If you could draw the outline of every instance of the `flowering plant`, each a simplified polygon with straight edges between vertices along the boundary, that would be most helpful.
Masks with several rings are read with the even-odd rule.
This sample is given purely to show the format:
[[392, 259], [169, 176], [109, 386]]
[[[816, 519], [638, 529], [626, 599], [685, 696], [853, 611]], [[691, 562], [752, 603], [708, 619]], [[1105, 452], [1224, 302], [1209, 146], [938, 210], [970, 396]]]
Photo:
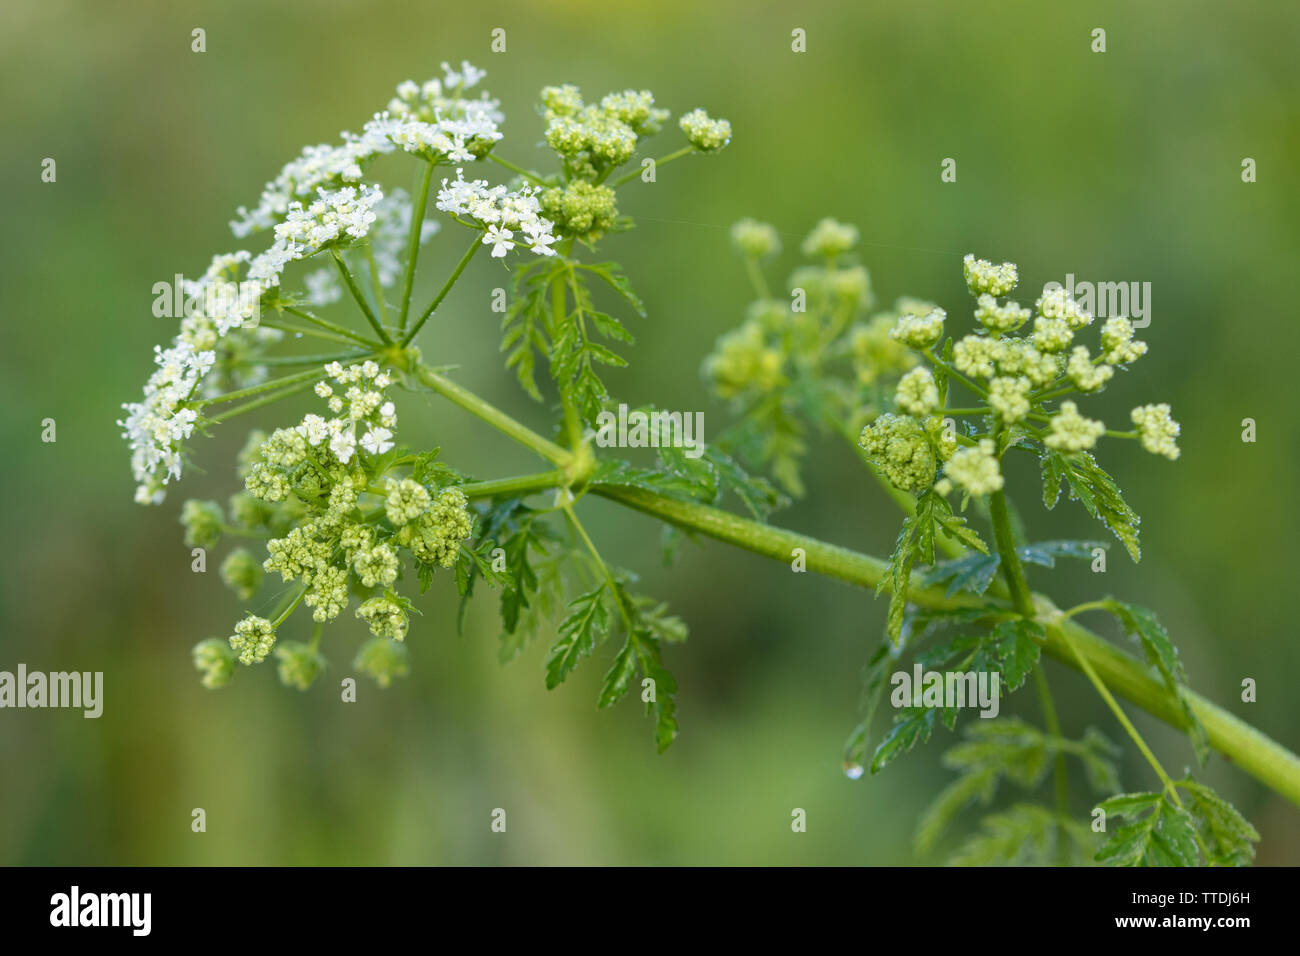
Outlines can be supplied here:
[[[1001, 780], [1033, 789], [1054, 768], [1055, 808], [1025, 803], [992, 817], [958, 858], [971, 862], [1093, 859], [1125, 863], [1245, 863], [1258, 836], [1231, 806], [1193, 779], [1171, 780], [1129, 722], [1111, 690], [1189, 731], [1201, 759], [1212, 746], [1279, 791], [1300, 800], [1300, 761], [1191, 692], [1172, 642], [1149, 610], [1107, 598], [1063, 611], [1029, 589], [1024, 565], [1096, 555], [1094, 541], [1027, 542], [1013, 519], [1001, 462], [1012, 451], [1039, 456], [1047, 507], [1056, 505], [1062, 484], [1138, 558], [1138, 518], [1091, 452], [1102, 437], [1136, 438], [1151, 452], [1176, 459], [1179, 428], [1164, 405], [1138, 406], [1130, 432], [1108, 430], [1065, 397], [1093, 394], [1147, 351], [1123, 317], [1102, 326], [1097, 355], [1075, 340], [1093, 320], [1063, 293], [1047, 291], [1031, 310], [1005, 298], [1018, 284], [1015, 265], [964, 260], [978, 330], [947, 337], [948, 315], [935, 304], [909, 298], [875, 312], [870, 274], [852, 258], [858, 230], [827, 218], [801, 244], [811, 262], [790, 275], [789, 298], [771, 296], [760, 263], [781, 248], [775, 228], [745, 219], [732, 232], [758, 296], [742, 326], [721, 338], [704, 371], [737, 420], [697, 455], [657, 440], [655, 461], [638, 464], [593, 450], [593, 434], [612, 401], [600, 369], [622, 366], [634, 336], [614, 311], [645, 312], [619, 265], [583, 256], [631, 221], [619, 211], [619, 190], [688, 155], [716, 153], [730, 143], [731, 125], [696, 108], [677, 121], [686, 144], [626, 171], [670, 119], [649, 92], [625, 90], [589, 103], [573, 85], [543, 88], [538, 109], [557, 170], [538, 173], [498, 155], [504, 120], [498, 101], [477, 90], [485, 74], [467, 63], [419, 86], [407, 81], [359, 133], [301, 151], [230, 224], [237, 238], [265, 237], [262, 251], [221, 254], [185, 290], [192, 303], [174, 340], [155, 351], [155, 371], [121, 420], [141, 503], [158, 504], [185, 472], [194, 436], [308, 390], [322, 403], [296, 421], [252, 433], [237, 461], [242, 487], [225, 502], [188, 500], [180, 508], [188, 546], [211, 549], [227, 538], [265, 541], [265, 556], [240, 545], [223, 558], [220, 575], [250, 609], [227, 637], [200, 641], [192, 654], [207, 688], [223, 687], [241, 669], [275, 657], [282, 682], [306, 690], [324, 671], [323, 626], [351, 612], [368, 633], [352, 664], [384, 687], [407, 672], [413, 577], [423, 593], [440, 569], [451, 572], [463, 605], [486, 586], [499, 592], [503, 662], [536, 636], [550, 637], [545, 683], [553, 688], [607, 640], [620, 638], [597, 701], [608, 708], [638, 686], [662, 751], [677, 736], [676, 683], [662, 662], [664, 646], [685, 640], [686, 626], [661, 603], [635, 591], [635, 574], [606, 563], [577, 513], [582, 497], [593, 493], [657, 517], [674, 530], [702, 534], [890, 595], [885, 639], [867, 667], [868, 713], [850, 739], [847, 772], [876, 771], [958, 717], [955, 707], [911, 699], [868, 758], [871, 719], [891, 664], [906, 652], [929, 664], [994, 672], [1009, 691], [1035, 676], [1047, 729], [1008, 719], [982, 723], [948, 758], [962, 774], [922, 823], [923, 848], [970, 802], [990, 803]], [[551, 438], [498, 410], [426, 362], [416, 338], [481, 250], [513, 264], [512, 296], [502, 324], [505, 365], [528, 395], [559, 409]], [[798, 494], [808, 426], [840, 434], [906, 514], [893, 556], [884, 562], [768, 525], [770, 513]], [[399, 408], [411, 393], [435, 393], [536, 453], [550, 467], [534, 474], [480, 479], [399, 440]], [[1161, 791], [1118, 795], [1113, 745], [1093, 730], [1077, 741], [1062, 737], [1040, 664], [1043, 651], [1081, 669], [1156, 770]], [[420, 252], [444, 226], [464, 229], [469, 241], [426, 307], [411, 308]], [[1108, 814], [1136, 816], [1099, 847], [1095, 831], [1072, 816], [1065, 760], [1077, 757]], [[1125, 656], [1073, 621], [1078, 613], [1108, 610], [1140, 641], [1146, 664]], [[383, 187], [370, 168], [384, 154], [406, 155], [421, 174], [414, 194]], [[310, 609], [310, 639], [282, 640], [298, 608]], [[347, 300], [363, 322], [346, 325], [321, 313]], [[964, 516], [968, 508], [990, 523], [992, 548]], [[504, 168], [504, 184], [469, 172], [474, 163]], [[288, 588], [256, 605], [269, 573]], [[332, 352], [303, 354], [303, 339], [329, 342]], [[965, 408], [949, 397], [960, 386], [974, 396]], [[731, 495], [750, 517], [717, 507]]]

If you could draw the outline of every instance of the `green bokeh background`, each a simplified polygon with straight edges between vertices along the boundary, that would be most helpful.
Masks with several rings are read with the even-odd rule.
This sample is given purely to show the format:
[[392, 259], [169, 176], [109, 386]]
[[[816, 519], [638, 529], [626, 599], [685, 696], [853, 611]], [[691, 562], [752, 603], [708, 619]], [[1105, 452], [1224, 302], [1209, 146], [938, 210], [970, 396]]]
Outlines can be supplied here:
[[[699, 379], [699, 363], [719, 334], [738, 322], [749, 291], [725, 228], [744, 214], [775, 222], [789, 248], [823, 214], [855, 222], [880, 297], [921, 294], [968, 318], [959, 257], [967, 251], [1020, 262], [1024, 290], [1076, 277], [1152, 282], [1151, 354], [1089, 407], [1111, 422], [1140, 402], [1168, 400], [1185, 426], [1177, 464], [1115, 442], [1103, 454], [1144, 520], [1140, 567], [1114, 549], [1104, 581], [1077, 564], [1033, 577], [1065, 603], [1103, 590], [1156, 608], [1182, 648], [1193, 685], [1293, 748], [1300, 747], [1300, 652], [1295, 630], [1296, 299], [1299, 6], [1275, 2], [1092, 3], [1086, 13], [1043, 3], [506, 3], [111, 3], [17, 0], [0, 8], [0, 170], [6, 213], [0, 272], [3, 567], [0, 572], [0, 669], [103, 670], [106, 711], [95, 722], [68, 711], [0, 711], [0, 863], [313, 863], [913, 863], [909, 837], [923, 803], [950, 777], [937, 763], [944, 739], [857, 783], [840, 772], [841, 743], [855, 721], [860, 668], [881, 632], [883, 601], [713, 542], [661, 567], [657, 523], [600, 501], [589, 504], [589, 524], [609, 559], [632, 568], [691, 625], [691, 640], [666, 657], [680, 684], [681, 738], [660, 757], [636, 702], [598, 714], [599, 660], [552, 693], [542, 685], [543, 646], [499, 668], [491, 600], [473, 608], [464, 637], [455, 634], [453, 589], [440, 581], [409, 636], [414, 674], [385, 693], [363, 679], [357, 704], [337, 699], [362, 627], [353, 620], [326, 632], [332, 671], [305, 695], [280, 687], [267, 665], [213, 694], [200, 688], [188, 656], [195, 640], [226, 633], [243, 608], [214, 574], [192, 574], [176, 517], [184, 496], [225, 498], [243, 424], [199, 445], [202, 466], [159, 510], [137, 507], [115, 418], [149, 373], [151, 347], [173, 331], [150, 313], [152, 283], [200, 271], [213, 253], [237, 247], [224, 224], [299, 147], [360, 126], [401, 79], [434, 76], [442, 59], [479, 63], [508, 115], [503, 156], [541, 163], [534, 95], [543, 83], [575, 82], [590, 92], [649, 87], [675, 114], [700, 105], [733, 121], [735, 141], [721, 156], [676, 164], [623, 200], [640, 227], [605, 242], [648, 302], [632, 367], [610, 377], [619, 398], [705, 412], [708, 433], [726, 419]], [[546, 420], [501, 370], [486, 290], [505, 283], [499, 264], [479, 259], [423, 336], [425, 353], [489, 399], [540, 428]], [[899, 518], [846, 447], [815, 439], [808, 465], [809, 494], [778, 522], [877, 555], [889, 549]], [[483, 477], [533, 470], [536, 462], [447, 404], [406, 402], [403, 434], [439, 443], [450, 462]], [[1203, 773], [1262, 830], [1261, 863], [1300, 863], [1300, 811], [1215, 757]], [[1079, 674], [1049, 665], [1068, 733], [1095, 723], [1116, 741], [1123, 736]], [[1092, 536], [1098, 531], [1076, 505], [1041, 513], [1032, 473], [1012, 477], [1035, 537]], [[1139, 713], [1135, 721], [1174, 773], [1193, 760], [1181, 736]], [[462, 248], [450, 227], [424, 253], [445, 271]], [[1128, 746], [1122, 770], [1127, 788], [1149, 788], [1152, 775]], [[508, 53], [488, 53], [490, 29], [507, 29]], [[508, 834], [488, 832], [494, 807], [508, 809]], [[1258, 703], [1238, 701], [1242, 678], [1258, 680]], [[1090, 30], [1107, 29], [1108, 53], [1090, 53]], [[790, 52], [791, 28], [807, 29], [808, 53]], [[807, 809], [808, 833], [791, 833], [791, 808]], [[958, 182], [939, 182], [942, 158], [957, 159]], [[39, 182], [42, 158], [57, 159], [57, 183]], [[207, 53], [190, 52], [192, 28], [207, 29]], [[1258, 421], [1258, 442], [1240, 441], [1242, 418]], [[193, 807], [207, 810], [207, 833], [190, 832]], [[1245, 156], [1258, 161], [1258, 183], [1240, 181]], [[1037, 720], [1031, 694], [1005, 705]], [[39, 441], [45, 417], [57, 419], [57, 443]], [[437, 276], [427, 264], [417, 299], [426, 299]]]

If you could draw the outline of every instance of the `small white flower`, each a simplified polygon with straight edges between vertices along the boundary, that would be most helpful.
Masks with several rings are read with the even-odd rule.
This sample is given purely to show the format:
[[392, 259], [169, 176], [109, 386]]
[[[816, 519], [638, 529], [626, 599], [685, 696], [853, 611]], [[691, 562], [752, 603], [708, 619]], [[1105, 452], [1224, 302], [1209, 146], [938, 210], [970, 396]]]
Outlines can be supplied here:
[[393, 434], [389, 429], [382, 427], [371, 427], [362, 438], [361, 443], [364, 449], [373, 455], [382, 454], [393, 448], [394, 444], [391, 440]]
[[296, 430], [306, 438], [310, 446], [316, 446], [329, 437], [329, 430], [326, 420], [317, 414], [307, 414]]
[[340, 429], [334, 433], [330, 441], [330, 450], [342, 464], [347, 464], [351, 459], [355, 451], [356, 445], [355, 436], [351, 429], [345, 430]]
[[483, 245], [493, 245], [491, 256], [497, 258], [504, 257], [513, 245], [512, 239], [514, 234], [511, 230], [501, 228], [495, 225], [490, 225], [482, 239]]

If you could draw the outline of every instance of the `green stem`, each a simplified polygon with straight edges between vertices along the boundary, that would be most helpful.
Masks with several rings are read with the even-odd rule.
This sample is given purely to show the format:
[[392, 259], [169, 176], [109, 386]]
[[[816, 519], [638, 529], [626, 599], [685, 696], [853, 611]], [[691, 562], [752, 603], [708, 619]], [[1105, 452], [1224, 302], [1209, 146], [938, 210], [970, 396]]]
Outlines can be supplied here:
[[427, 202], [428, 195], [434, 170], [434, 163], [428, 162], [423, 173], [417, 199], [413, 209], [411, 227], [408, 239], [399, 325], [402, 332], [406, 330], [414, 278]]
[[983, 398], [988, 398], [988, 391], [965, 376], [952, 366], [939, 358], [934, 354], [932, 349], [925, 349], [922, 353], [934, 364], [943, 368], [954, 378], [960, 382], [973, 392]]
[[400, 340], [403, 347], [408, 345], [447, 295], [482, 244], [481, 234], [476, 234], [470, 245], [453, 272], [446, 281], [434, 299], [406, 334]]
[[[1054, 789], [1057, 814], [1057, 857], [1059, 865], [1067, 865], [1069, 861], [1068, 840], [1064, 824], [1069, 815], [1068, 782], [1068, 770], [1064, 752], [1058, 750], [1054, 758]], [[1033, 670], [1036, 688], [1047, 729], [1056, 740], [1063, 740], [1063, 735], [1044, 667], [1041, 661]]]
[[320, 354], [261, 357], [251, 361], [250, 364], [273, 366], [313, 365], [322, 366], [333, 361], [346, 362], [373, 357], [374, 351], [352, 351]]
[[[640, 489], [610, 485], [594, 485], [595, 493], [689, 531], [697, 532], [784, 563], [791, 561], [793, 548], [804, 548], [808, 570], [860, 587], [874, 589], [886, 572], [886, 563], [880, 559], [748, 519], [709, 506], [679, 500]], [[1039, 594], [1032, 598], [1043, 616], [1054, 615], [1053, 626], [1047, 629], [1043, 649], [1048, 655], [1080, 671], [1085, 660], [1105, 686], [1177, 729], [1187, 730], [1187, 718], [1164, 684], [1154, 679], [1144, 665], [1072, 620], [1061, 618], [1050, 600]], [[1231, 759], [1239, 768], [1300, 807], [1300, 757], [1258, 730], [1191, 690], [1182, 695], [1205, 730], [1211, 747]], [[574, 463], [573, 454], [529, 429], [460, 386], [419, 364], [415, 372], [424, 384], [563, 469]], [[909, 601], [935, 609], [986, 606], [997, 612], [997, 605], [970, 595], [946, 596], [943, 588], [924, 588], [916, 576], [908, 590]]]
[[423, 384], [544, 458], [561, 467], [567, 466], [573, 459], [572, 453], [538, 434], [456, 383], [422, 364], [415, 367], [416, 376]]
[[1180, 807], [1181, 801], [1174, 783], [1111, 693], [1103, 680], [1099, 677], [1089, 661], [1079, 652], [1067, 634], [1057, 626], [1053, 625], [1048, 628], [1061, 634], [1066, 645], [1073, 651], [1081, 669], [1110, 709], [1136, 746], [1151, 766], [1166, 790]]
[[[552, 339], [556, 340], [560, 336], [563, 322], [567, 319], [566, 294], [566, 275], [558, 273], [552, 281], [551, 296], [552, 328]], [[582, 430], [577, 411], [566, 389], [561, 389], [560, 394], [564, 417], [565, 427], [570, 447], [576, 450], [581, 441]], [[565, 243], [562, 254], [567, 258], [572, 249], [573, 239]], [[574, 277], [574, 270], [571, 262], [566, 274], [570, 277]], [[575, 288], [575, 303], [577, 298]]]
[[352, 340], [371, 349], [378, 348], [382, 343], [367, 338], [344, 326], [318, 317], [304, 310], [291, 306], [282, 306], [282, 311], [313, 324], [322, 329]]
[[305, 596], [310, 587], [304, 586], [293, 601], [271, 624], [272, 630], [276, 629], [288, 618]]
[[766, 300], [771, 298], [767, 284], [757, 260], [751, 256], [746, 256], [744, 261], [747, 274], [752, 286], [760, 299]]
[[382, 325], [357, 285], [341, 254], [337, 249], [331, 248], [330, 253], [338, 268], [346, 286], [361, 310], [367, 321], [378, 335], [384, 344], [392, 344], [392, 339]]
[[299, 336], [304, 335], [353, 347], [363, 344], [366, 348], [373, 349], [380, 347], [380, 343], [374, 342], [354, 336], [346, 336], [332, 333], [313, 328], [306, 328], [283, 322], [264, 318], [261, 322], [261, 326], [281, 330]]
[[501, 158], [494, 153], [489, 153], [487, 158], [525, 178], [536, 185], [546, 185], [546, 181], [542, 178], [518, 165]]
[[380, 311], [381, 324], [387, 325], [388, 319], [387, 306], [379, 276], [378, 267], [373, 252], [373, 244], [368, 241], [365, 245], [368, 268], [370, 275], [372, 291]]
[[[656, 172], [662, 166], [677, 159], [695, 152], [695, 147], [687, 145], [654, 161]], [[643, 170], [639, 168], [628, 173], [615, 181], [612, 186], [616, 188], [640, 176]]]
[[195, 407], [204, 407], [259, 395], [291, 385], [318, 380], [324, 378], [324, 372], [318, 368], [314, 368], [246, 388], [230, 392], [211, 398], [201, 400], [195, 403]]
[[999, 490], [990, 496], [990, 511], [996, 546], [1001, 559], [1001, 566], [1009, 588], [1013, 605], [1023, 616], [1032, 618], [1035, 613], [1033, 602], [1023, 567], [1015, 548], [1015, 542], [1011, 529], [1005, 491]]
[[561, 506], [565, 515], [584, 543], [604, 578], [611, 596], [617, 605], [630, 639], [635, 628], [630, 614], [621, 598], [617, 583], [607, 564], [602, 559], [594, 543], [577, 517], [570, 503], [566, 500]]
[[236, 406], [207, 419], [210, 423], [219, 424], [246, 413], [271, 404], [310, 388], [315, 382], [308, 380], [261, 396], [253, 400]]
[[[783, 562], [791, 561], [791, 548], [804, 547], [810, 571], [873, 590], [887, 568], [882, 560], [739, 517], [709, 506], [680, 501], [640, 489], [597, 485], [594, 492], [692, 532], [697, 532]], [[1048, 630], [1043, 650], [1050, 656], [1080, 671], [1084, 659], [1109, 688], [1175, 728], [1186, 729], [1186, 718], [1164, 684], [1152, 678], [1144, 665], [1071, 620], [1064, 620]], [[1238, 767], [1300, 807], [1300, 757], [1245, 722], [1191, 691], [1184, 691], [1184, 696], [1206, 731], [1211, 747], [1231, 759]], [[964, 594], [946, 598], [943, 588], [923, 588], [915, 576], [907, 598], [920, 606], [935, 608], [987, 606], [988, 602]], [[1054, 613], [1050, 600], [1038, 594], [1036, 604]]]
[[469, 483], [460, 486], [462, 492], [471, 499], [516, 496], [521, 496], [564, 486], [568, 478], [564, 470], [558, 469], [542, 473]]

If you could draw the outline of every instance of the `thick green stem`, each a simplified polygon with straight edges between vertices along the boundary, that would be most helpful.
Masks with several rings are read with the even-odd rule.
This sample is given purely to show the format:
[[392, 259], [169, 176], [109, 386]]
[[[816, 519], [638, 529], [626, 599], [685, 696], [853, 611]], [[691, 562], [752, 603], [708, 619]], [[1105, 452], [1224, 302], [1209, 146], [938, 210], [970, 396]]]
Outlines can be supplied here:
[[565, 470], [556, 470], [529, 475], [467, 483], [459, 487], [470, 499], [512, 496], [521, 496], [564, 486], [568, 479]]
[[1022, 564], [1016, 551], [1014, 537], [1011, 529], [1005, 491], [999, 490], [990, 496], [990, 510], [996, 546], [1001, 558], [1001, 566], [1009, 588], [1013, 604], [1020, 613], [1028, 618], [1034, 616], [1034, 607]]
[[[597, 485], [592, 491], [683, 528], [701, 533], [778, 560], [790, 561], [792, 547], [805, 547], [808, 569], [865, 588], [874, 588], [884, 573], [885, 561], [745, 519], [708, 506], [679, 501], [639, 489]], [[1186, 729], [1186, 721], [1179, 706], [1166, 687], [1151, 676], [1145, 666], [1072, 620], [1061, 620], [1058, 627], [1048, 628], [1044, 649], [1052, 657], [1080, 671], [1084, 658], [1107, 687], [1178, 729]], [[1211, 747], [1229, 758], [1237, 766], [1300, 807], [1300, 757], [1235, 716], [1191, 691], [1183, 692], [1206, 732]], [[978, 605], [980, 599], [963, 595], [945, 598], [943, 588], [923, 588], [915, 576], [907, 597], [916, 604], [936, 608]], [[1049, 599], [1035, 596], [1041, 619], [1057, 614]]]
[[[807, 569], [860, 587], [874, 589], [886, 572], [885, 561], [703, 505], [624, 486], [592, 485], [593, 492], [689, 531], [698, 532], [784, 563], [793, 560], [793, 548], [804, 548]], [[1107, 688], [1182, 731], [1188, 728], [1180, 704], [1144, 665], [1072, 620], [1063, 618], [1049, 598], [1033, 595], [1038, 619], [1054, 624], [1047, 629], [1043, 649], [1050, 656], [1080, 671], [1084, 659]], [[1209, 744], [1253, 777], [1300, 807], [1300, 757], [1248, 724], [1192, 691], [1184, 691], [1184, 697], [1207, 733]], [[415, 371], [424, 384], [525, 446], [567, 470], [576, 457], [444, 377], [421, 365]], [[974, 607], [990, 603], [972, 595], [946, 596], [943, 588], [925, 588], [915, 575], [907, 597], [916, 604], [932, 608]]]
[[433, 300], [401, 340], [402, 347], [408, 345], [447, 295], [482, 244], [481, 236], [476, 234], [465, 254]]
[[[552, 338], [558, 338], [561, 333], [563, 323], [567, 321], [566, 288], [566, 278], [562, 275], [558, 275], [551, 282]], [[580, 443], [582, 430], [577, 410], [566, 390], [561, 389], [561, 400], [567, 437], [571, 448], [576, 449]], [[568, 255], [572, 247], [572, 239], [564, 247], [564, 255]], [[572, 265], [568, 273], [572, 275]]]

